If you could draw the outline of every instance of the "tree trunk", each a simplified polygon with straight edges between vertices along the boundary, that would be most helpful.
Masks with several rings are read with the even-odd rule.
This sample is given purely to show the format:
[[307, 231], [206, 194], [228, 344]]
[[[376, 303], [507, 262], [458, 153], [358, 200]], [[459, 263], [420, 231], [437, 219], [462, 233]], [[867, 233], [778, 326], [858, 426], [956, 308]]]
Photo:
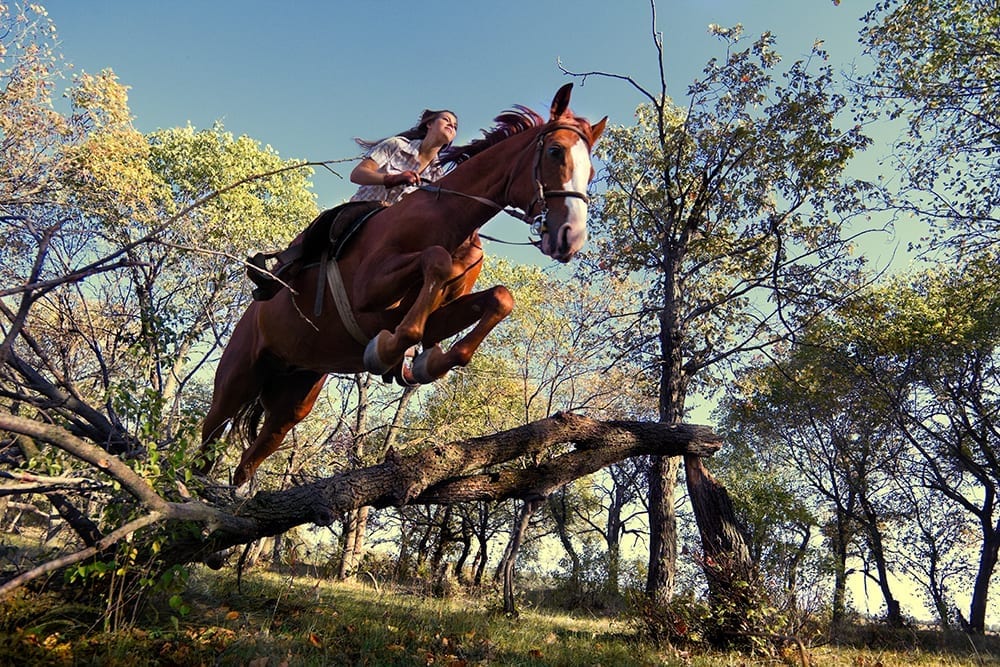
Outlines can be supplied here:
[[847, 524], [849, 520], [844, 510], [838, 509], [836, 519], [836, 532], [833, 540], [834, 566], [834, 582], [831, 625], [835, 630], [843, 626], [846, 617], [847, 562], [848, 552], [848, 547], [850, 539]]
[[[348, 513], [343, 522], [344, 529], [343, 548], [338, 569], [337, 580], [344, 581], [351, 578], [355, 575], [363, 546], [368, 513], [368, 507], [354, 508]], [[369, 406], [368, 389], [371, 379], [367, 374], [354, 374], [354, 384], [358, 393], [358, 405], [356, 410], [353, 431], [353, 448], [351, 460], [353, 466], [361, 466], [366, 454], [367, 419]]]
[[456, 580], [461, 584], [466, 584], [471, 580], [466, 575], [466, 564], [471, 553], [472, 547], [472, 531], [466, 519], [463, 519], [460, 540], [462, 547], [461, 551], [455, 562], [454, 569]]
[[605, 583], [605, 591], [616, 600], [620, 597], [621, 549], [620, 544], [623, 531], [622, 519], [621, 517], [623, 508], [626, 502], [626, 494], [620, 483], [616, 478], [611, 492], [605, 529], [605, 537], [607, 544], [607, 573]]
[[440, 520], [440, 517], [443, 511], [443, 506], [440, 505], [433, 508], [433, 513], [426, 516], [426, 524], [417, 545], [416, 552], [415, 570], [419, 572], [428, 561], [429, 549], [433, 533]]
[[666, 604], [671, 600], [675, 584], [677, 552], [677, 529], [674, 496], [680, 459], [676, 457], [668, 457], [656, 456], [651, 459], [649, 474], [649, 499], [650, 555], [646, 588], [646, 595], [656, 604]]
[[572, 542], [567, 523], [567, 516], [569, 511], [566, 505], [566, 491], [564, 487], [556, 493], [549, 496], [548, 501], [549, 510], [556, 527], [556, 533], [563, 548], [570, 560], [571, 567], [570, 574], [574, 586], [578, 587], [581, 581], [582, 566], [580, 558]]
[[431, 557], [430, 566], [432, 575], [436, 577], [440, 570], [445, 557], [447, 547], [451, 541], [451, 526], [453, 511], [452, 505], [443, 506], [443, 512], [437, 525], [438, 538]]
[[[364, 552], [368, 520], [370, 512], [370, 507], [362, 507], [349, 513], [345, 526], [346, 533], [345, 546], [337, 578], [342, 581], [352, 578], [356, 575]], [[359, 394], [359, 402], [358, 415], [355, 425], [356, 442], [354, 454], [355, 461], [361, 462], [365, 455], [365, 448], [366, 439], [363, 434], [367, 432], [368, 396], [368, 389], [372, 376], [366, 374], [355, 376]], [[405, 387], [397, 404], [382, 447], [382, 456], [395, 445], [404, 412], [417, 387]]]
[[351, 579], [356, 575], [364, 548], [365, 533], [370, 507], [364, 506], [348, 513], [345, 523], [343, 545], [343, 550], [337, 576], [338, 580], [343, 581]]
[[[869, 537], [869, 546], [876, 564], [876, 569], [878, 573], [877, 582], [886, 604], [887, 609], [886, 616], [886, 621], [889, 626], [899, 628], [904, 626], [904, 620], [902, 615], [899, 601], [895, 599], [891, 589], [889, 578], [888, 566], [885, 556], [880, 536], [877, 532]], [[874, 526], [868, 526], [869, 530], [873, 530]]]
[[506, 615], [514, 616], [518, 614], [515, 601], [514, 578], [517, 554], [522, 544], [533, 514], [541, 504], [541, 499], [525, 500], [521, 514], [511, 538], [509, 550], [504, 561], [503, 578], [503, 610]]
[[484, 535], [485, 529], [482, 534], [477, 531], [476, 536], [478, 544], [478, 549], [476, 559], [476, 565], [474, 569], [473, 584], [478, 587], [482, 585], [488, 561], [488, 538]]
[[746, 539], [736, 517], [732, 502], [726, 490], [706, 468], [700, 457], [684, 456], [687, 487], [698, 525], [704, 552], [707, 557], [723, 557], [730, 561], [737, 571], [733, 573], [740, 577], [752, 578], [753, 570]]
[[511, 536], [508, 540], [505, 546], [504, 551], [493, 574], [492, 579], [493, 583], [502, 583], [508, 561], [510, 560], [513, 552], [513, 536], [516, 532], [517, 526], [517, 522], [513, 522], [511, 529]]
[[684, 461], [690, 500], [693, 507], [702, 541], [703, 555], [702, 567], [708, 582], [710, 599], [715, 617], [710, 639], [713, 645], [727, 645], [735, 639], [744, 639], [748, 628], [752, 631], [758, 630], [756, 613], [766, 600], [750, 558], [746, 540], [736, 518], [730, 497], [724, 488], [709, 472], [700, 458], [685, 456]]
[[[602, 422], [571, 414], [561, 414], [497, 434], [448, 443], [432, 444], [408, 457], [390, 453], [383, 463], [278, 491], [263, 491], [250, 498], [238, 497], [230, 486], [204, 482], [193, 490], [203, 499], [172, 503], [163, 499], [139, 476], [115, 457], [56, 426], [0, 413], [0, 428], [46, 441], [115, 477], [147, 510], [147, 514], [132, 522], [137, 528], [183, 521], [211, 526], [211, 530], [176, 533], [160, 550], [160, 562], [166, 567], [183, 562], [206, 561], [221, 565], [216, 554], [235, 546], [308, 523], [324, 526], [362, 506], [436, 505], [515, 498], [540, 499], [571, 481], [625, 459], [638, 456], [712, 455], [721, 445], [720, 438], [705, 426], [617, 421]], [[546, 462], [529, 468], [492, 468], [521, 457]], [[0, 592], [22, 585], [26, 577], [13, 578]], [[111, 545], [120, 538], [117, 533], [105, 541]]]
[[984, 519], [983, 524], [985, 533], [976, 577], [974, 582], [972, 599], [970, 608], [969, 627], [970, 631], [982, 635], [985, 631], [985, 619], [988, 606], [988, 591], [990, 580], [996, 568], [1000, 551], [1000, 524], [995, 528], [991, 527]]
[[798, 568], [808, 552], [811, 539], [811, 528], [806, 526], [803, 532], [803, 537], [789, 562], [786, 577], [786, 600], [787, 608], [792, 609], [798, 609], [797, 585], [798, 579]]

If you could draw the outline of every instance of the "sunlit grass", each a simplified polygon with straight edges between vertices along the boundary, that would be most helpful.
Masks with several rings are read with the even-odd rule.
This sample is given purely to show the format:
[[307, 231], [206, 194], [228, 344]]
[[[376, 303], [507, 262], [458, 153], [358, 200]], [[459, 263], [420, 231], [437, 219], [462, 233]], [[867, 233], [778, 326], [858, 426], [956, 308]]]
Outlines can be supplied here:
[[[644, 641], [628, 617], [607, 618], [526, 608], [516, 619], [498, 613], [499, 597], [494, 593], [443, 599], [361, 584], [340, 584], [318, 579], [256, 571], [245, 574], [239, 590], [232, 570], [219, 573], [198, 569], [183, 597], [189, 612], [182, 616], [164, 604], [130, 629], [101, 634], [99, 615], [53, 596], [21, 596], [0, 606], [0, 664], [35, 665], [251, 665], [255, 667], [313, 665], [444, 665], [450, 667], [474, 665], [689, 665], [694, 666], [804, 664], [796, 646], [790, 646], [782, 656], [766, 658], [729, 653], [686, 652]], [[1000, 665], [997, 638], [991, 638], [992, 653], [975, 647], [964, 634], [948, 640], [942, 635], [894, 634], [875, 628], [861, 633], [849, 646], [806, 646], [810, 665], [857, 667], [887, 667], [893, 665]]]

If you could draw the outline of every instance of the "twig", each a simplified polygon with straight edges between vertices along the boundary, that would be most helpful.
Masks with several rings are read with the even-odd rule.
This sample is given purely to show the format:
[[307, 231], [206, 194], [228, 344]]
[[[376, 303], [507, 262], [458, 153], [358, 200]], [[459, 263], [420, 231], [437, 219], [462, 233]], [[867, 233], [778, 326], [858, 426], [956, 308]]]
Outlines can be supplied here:
[[253, 266], [254, 270], [266, 275], [288, 289], [292, 294], [297, 296], [299, 293], [288, 284], [280, 279], [277, 275], [270, 272], [264, 268], [251, 264], [246, 260], [226, 252], [222, 251], [186, 245], [163, 241], [154, 241], [166, 247], [182, 250], [199, 254], [214, 255], [224, 257], [240, 263], [247, 267]]
[[43, 424], [33, 420], [9, 414], [0, 413], [0, 428], [42, 440], [102, 470], [120, 482], [127, 491], [155, 512], [168, 512], [169, 505], [149, 484], [146, 480], [136, 473], [119, 459], [100, 448], [74, 436], [58, 426]]
[[159, 522], [164, 516], [155, 511], [126, 524], [102, 538], [93, 546], [49, 561], [6, 582], [0, 586], [0, 599], [5, 598], [22, 585], [43, 575], [92, 557], [103, 551], [129, 535], [140, 529]]

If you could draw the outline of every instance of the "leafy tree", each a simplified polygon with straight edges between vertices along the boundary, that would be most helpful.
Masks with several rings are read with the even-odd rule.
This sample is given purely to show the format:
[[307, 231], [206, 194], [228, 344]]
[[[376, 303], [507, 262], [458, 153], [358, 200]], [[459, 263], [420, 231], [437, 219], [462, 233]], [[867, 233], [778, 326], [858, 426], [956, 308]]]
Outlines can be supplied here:
[[[187, 448], [205, 395], [198, 371], [211, 356], [247, 298], [238, 255], [255, 243], [287, 239], [316, 212], [305, 171], [249, 138], [234, 138], [222, 129], [165, 131], [146, 137], [133, 128], [126, 90], [111, 71], [77, 75], [67, 92], [68, 109], [58, 110], [52, 98], [63, 69], [55, 49], [55, 29], [37, 5], [0, 8], [0, 172], [0, 231], [6, 239], [0, 250], [0, 395], [5, 417], [29, 420], [28, 431], [58, 426], [112, 453], [130, 453], [132, 465], [147, 479], [172, 486], [186, 471]], [[137, 502], [112, 486], [92, 481], [76, 471], [81, 463], [24, 436], [3, 441], [19, 443], [16, 453], [7, 452], [6, 467], [77, 476], [89, 483], [90, 512], [81, 511], [80, 483], [61, 482], [45, 487], [36, 502], [48, 500], [91, 548], [130, 520]]]
[[873, 61], [872, 72], [857, 82], [869, 116], [904, 120], [907, 129], [895, 146], [894, 171], [900, 175], [897, 198], [892, 204], [933, 224], [930, 247], [949, 236], [953, 249], [969, 251], [996, 244], [1000, 235], [1000, 165], [1000, 14], [994, 0], [884, 0], [864, 15], [861, 39]]
[[[729, 446], [716, 459], [720, 477], [726, 480], [737, 514], [741, 517], [748, 541], [749, 554], [770, 594], [789, 618], [818, 614], [816, 601], [828, 599], [826, 582], [831, 568], [830, 558], [813, 547], [821, 529], [822, 509], [803, 487], [799, 470], [789, 464], [782, 454], [785, 438], [774, 438], [773, 431], [782, 427], [757, 418], [756, 401], [745, 406], [737, 393], [722, 405], [719, 418]], [[767, 441], [773, 446], [758, 449], [756, 443]], [[766, 434], [757, 429], [766, 425]]]
[[960, 508], [980, 536], [967, 627], [975, 632], [984, 632], [990, 585], [1000, 554], [1000, 508], [996, 505], [1000, 492], [1000, 377], [998, 373], [1000, 313], [994, 258], [988, 256], [946, 272], [935, 270], [899, 279], [871, 295], [850, 319], [858, 342], [855, 353], [857, 361], [868, 370], [882, 394], [892, 399], [900, 433], [909, 446], [915, 462], [910, 483], [917, 482], [940, 503]]
[[765, 452], [745, 451], [740, 460], [759, 473], [766, 470], [782, 492], [758, 499], [763, 503], [749, 517], [769, 508], [782, 513], [786, 522], [810, 521], [804, 525], [791, 523], [802, 532], [800, 546], [806, 549], [813, 524], [822, 530], [831, 555], [834, 577], [832, 608], [834, 626], [840, 626], [846, 617], [848, 560], [863, 547], [876, 573], [873, 577], [886, 602], [888, 620], [897, 627], [903, 623], [902, 611], [892, 591], [891, 560], [888, 543], [891, 525], [902, 515], [891, 507], [900, 456], [900, 442], [894, 431], [889, 404], [874, 397], [867, 377], [844, 352], [834, 327], [827, 322], [816, 322], [788, 354], [742, 372], [740, 397], [726, 401], [726, 419], [747, 451], [755, 441], [771, 443]]
[[[54, 109], [52, 100], [58, 74], [63, 68], [62, 58], [55, 48], [57, 38], [55, 27], [45, 14], [32, 6], [4, 6], [0, 10], [0, 109], [0, 164], [4, 165], [0, 178], [0, 200], [5, 216], [13, 213], [18, 205], [39, 203], [53, 198], [59, 189], [60, 148], [86, 130], [82, 117], [65, 117]], [[3, 265], [18, 257], [24, 238], [19, 235], [6, 238], [3, 250]]]
[[[782, 69], [773, 34], [766, 33], [745, 47], [741, 28], [711, 27], [727, 49], [723, 58], [710, 60], [702, 77], [690, 84], [687, 101], [680, 106], [667, 97], [660, 35], [653, 35], [660, 58], [660, 88], [651, 92], [629, 77], [598, 72], [575, 73], [579, 76], [611, 76], [626, 80], [648, 101], [637, 109], [635, 126], [613, 128], [598, 147], [607, 189], [594, 216], [598, 229], [594, 265], [596, 275], [635, 273], [648, 286], [639, 295], [631, 337], [621, 343], [658, 380], [659, 420], [674, 424], [684, 418], [690, 393], [713, 387], [740, 356], [775, 344], [857, 281], [861, 260], [852, 256], [845, 218], [856, 209], [864, 186], [846, 179], [843, 172], [851, 157], [870, 143], [858, 126], [843, 127], [838, 120], [847, 100], [836, 89], [833, 73], [818, 43], [808, 58]], [[696, 458], [684, 462], [706, 557], [746, 568], [748, 554], [725, 491]], [[649, 473], [651, 549], [647, 593], [660, 601], [671, 596], [676, 563], [674, 488], [679, 461], [654, 460]], [[740, 595], [734, 590], [710, 584], [715, 596]], [[749, 571], [734, 577], [747, 582]]]
[[956, 596], [968, 581], [972, 600], [964, 627], [982, 633], [1000, 544], [997, 503], [997, 389], [998, 309], [994, 262], [981, 258], [951, 271], [943, 268], [895, 278], [845, 301], [827, 321], [816, 323], [793, 352], [775, 366], [744, 376], [744, 398], [730, 404], [732, 423], [779, 445], [768, 452], [796, 471], [802, 495], [818, 499], [817, 507], [828, 506], [833, 520], [826, 534], [835, 557], [834, 620], [843, 615], [843, 578], [852, 543], [859, 547], [885, 597], [890, 621], [903, 620], [889, 584], [891, 573], [907, 572], [919, 583], [943, 626], [950, 626]]

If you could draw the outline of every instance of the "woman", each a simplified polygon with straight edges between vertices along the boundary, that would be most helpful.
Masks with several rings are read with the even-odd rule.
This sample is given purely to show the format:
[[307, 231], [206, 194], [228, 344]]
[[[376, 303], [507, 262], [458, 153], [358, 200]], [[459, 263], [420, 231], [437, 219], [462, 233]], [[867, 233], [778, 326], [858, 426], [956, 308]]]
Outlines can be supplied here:
[[350, 201], [383, 201], [389, 204], [395, 203], [405, 194], [415, 189], [421, 180], [435, 181], [445, 173], [438, 158], [439, 152], [450, 145], [455, 139], [458, 123], [456, 115], [448, 110], [425, 110], [416, 126], [399, 134], [379, 141], [371, 142], [355, 139], [359, 144], [368, 149], [366, 156], [351, 172], [350, 181], [361, 186]]
[[[451, 145], [457, 135], [458, 117], [449, 110], [424, 110], [417, 125], [397, 135], [373, 142], [356, 139], [357, 143], [368, 150], [366, 157], [351, 171], [350, 180], [360, 186], [350, 201], [381, 201], [392, 205], [405, 194], [414, 190], [421, 180], [435, 181], [445, 173], [438, 157], [441, 150]], [[407, 350], [401, 364], [382, 377], [388, 383], [394, 378], [403, 386], [415, 386], [411, 370], [412, 360], [417, 352], [416, 346]]]

